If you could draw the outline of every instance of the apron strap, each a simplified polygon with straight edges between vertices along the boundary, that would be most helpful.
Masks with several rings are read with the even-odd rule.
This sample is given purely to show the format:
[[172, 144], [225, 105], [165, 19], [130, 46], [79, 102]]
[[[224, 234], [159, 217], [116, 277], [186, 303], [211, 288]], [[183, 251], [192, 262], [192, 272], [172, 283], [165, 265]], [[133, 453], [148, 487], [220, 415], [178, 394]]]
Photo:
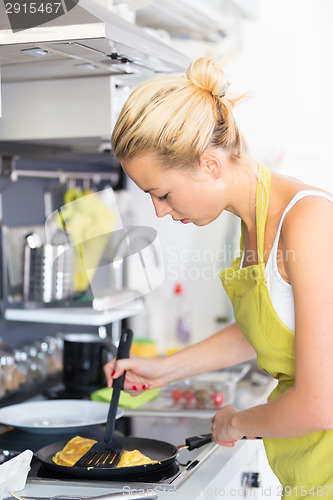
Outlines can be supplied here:
[[241, 228], [240, 245], [240, 258], [242, 262], [243, 257], [244, 245], [244, 241], [245, 225], [242, 219], [241, 222]]
[[265, 227], [267, 218], [269, 199], [270, 190], [271, 182], [271, 171], [265, 166], [259, 163], [258, 181], [257, 185], [256, 200], [256, 213], [257, 235], [258, 263], [261, 264], [264, 262], [264, 241]]
[[[259, 163], [258, 168], [258, 178], [256, 194], [256, 215], [257, 237], [258, 261], [259, 264], [264, 262], [264, 237], [268, 208], [271, 180], [271, 171], [265, 166]], [[241, 220], [240, 254], [240, 258], [242, 262], [244, 247], [244, 242], [245, 224]]]

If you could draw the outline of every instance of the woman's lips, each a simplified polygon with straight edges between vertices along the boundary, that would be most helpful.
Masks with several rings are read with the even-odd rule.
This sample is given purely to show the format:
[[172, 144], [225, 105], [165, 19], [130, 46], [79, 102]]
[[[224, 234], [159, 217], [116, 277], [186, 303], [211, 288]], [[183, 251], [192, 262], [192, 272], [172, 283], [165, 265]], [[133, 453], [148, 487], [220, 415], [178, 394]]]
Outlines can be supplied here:
[[187, 218], [181, 219], [176, 219], [173, 217], [172, 217], [175, 222], [182, 222], [183, 224], [187, 224], [191, 222], [191, 220]]

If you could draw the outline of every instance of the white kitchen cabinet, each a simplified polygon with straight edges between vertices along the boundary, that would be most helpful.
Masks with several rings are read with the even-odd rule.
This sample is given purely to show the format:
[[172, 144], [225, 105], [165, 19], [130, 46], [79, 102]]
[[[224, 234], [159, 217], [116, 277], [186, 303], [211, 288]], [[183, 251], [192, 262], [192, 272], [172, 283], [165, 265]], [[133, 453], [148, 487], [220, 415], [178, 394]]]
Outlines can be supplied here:
[[[200, 493], [194, 498], [249, 498], [255, 500], [262, 499], [266, 497], [272, 500], [277, 500], [281, 489], [278, 480], [269, 467], [266, 457], [262, 441], [258, 440], [251, 440], [244, 442], [238, 442], [234, 448], [227, 448], [219, 447], [214, 456], [214, 462], [210, 465], [210, 469], [216, 468], [215, 474], [202, 487]], [[245, 478], [258, 478], [257, 487], [251, 487]], [[195, 479], [198, 481], [200, 472]]]
[[0, 122], [0, 137], [1, 141], [14, 140], [18, 141], [27, 140], [35, 141], [39, 143], [57, 141], [63, 145], [68, 144], [74, 148], [80, 146], [81, 150], [91, 149], [96, 150], [103, 141], [109, 142], [114, 123], [121, 107], [132, 90], [131, 86], [106, 76], [91, 78], [74, 78], [40, 81], [7, 83], [2, 85], [3, 103], [2, 118]]
[[273, 472], [269, 465], [262, 441], [259, 446], [256, 454], [256, 458], [258, 466], [258, 470], [260, 474], [261, 478], [261, 497], [267, 497], [271, 500], [276, 500], [281, 498], [281, 485], [275, 474]]
[[[255, 487], [257, 483], [255, 479], [258, 476], [258, 484], [260, 485], [259, 481], [261, 476], [258, 469], [257, 458], [257, 451], [253, 455], [249, 449], [243, 452], [241, 458], [242, 459], [235, 463], [235, 473], [230, 481], [221, 488], [217, 489], [216, 493], [221, 496], [237, 498], [251, 498], [257, 500], [261, 495], [260, 487]], [[251, 476], [254, 480], [254, 485], [250, 487], [251, 481]]]
[[281, 496], [281, 486], [277, 478], [271, 469], [268, 463], [263, 443], [257, 441], [256, 443], [248, 446], [246, 450], [242, 451], [241, 457], [235, 465], [237, 470], [231, 480], [223, 487], [223, 491], [218, 492], [220, 496], [223, 494], [228, 497], [239, 498], [250, 498], [254, 500], [262, 499], [267, 497], [271, 500], [278, 500]]

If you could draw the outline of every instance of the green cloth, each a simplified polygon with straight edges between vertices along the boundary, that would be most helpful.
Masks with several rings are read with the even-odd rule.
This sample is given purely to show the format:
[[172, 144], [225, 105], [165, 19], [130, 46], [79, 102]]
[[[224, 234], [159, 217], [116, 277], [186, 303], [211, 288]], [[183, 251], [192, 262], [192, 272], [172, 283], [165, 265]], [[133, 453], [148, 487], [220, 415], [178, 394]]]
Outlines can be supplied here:
[[[157, 397], [159, 393], [159, 389], [150, 389], [136, 396], [132, 396], [128, 393], [121, 391], [119, 401], [119, 406], [124, 408], [135, 409], [139, 408], [139, 407]], [[90, 396], [90, 400], [101, 402], [110, 402], [112, 395], [112, 389], [106, 387], [93, 392]]]

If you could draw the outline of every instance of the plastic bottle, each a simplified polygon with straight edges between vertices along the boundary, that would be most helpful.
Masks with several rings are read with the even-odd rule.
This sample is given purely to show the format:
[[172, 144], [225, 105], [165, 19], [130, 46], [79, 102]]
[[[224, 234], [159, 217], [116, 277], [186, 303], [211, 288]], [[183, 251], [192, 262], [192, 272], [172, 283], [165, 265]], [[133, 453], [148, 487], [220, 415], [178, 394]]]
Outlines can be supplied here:
[[175, 314], [174, 333], [175, 345], [176, 349], [182, 348], [188, 345], [191, 341], [192, 324], [191, 319], [191, 307], [189, 303], [185, 300], [183, 287], [180, 283], [176, 283], [174, 290], [174, 308]]

